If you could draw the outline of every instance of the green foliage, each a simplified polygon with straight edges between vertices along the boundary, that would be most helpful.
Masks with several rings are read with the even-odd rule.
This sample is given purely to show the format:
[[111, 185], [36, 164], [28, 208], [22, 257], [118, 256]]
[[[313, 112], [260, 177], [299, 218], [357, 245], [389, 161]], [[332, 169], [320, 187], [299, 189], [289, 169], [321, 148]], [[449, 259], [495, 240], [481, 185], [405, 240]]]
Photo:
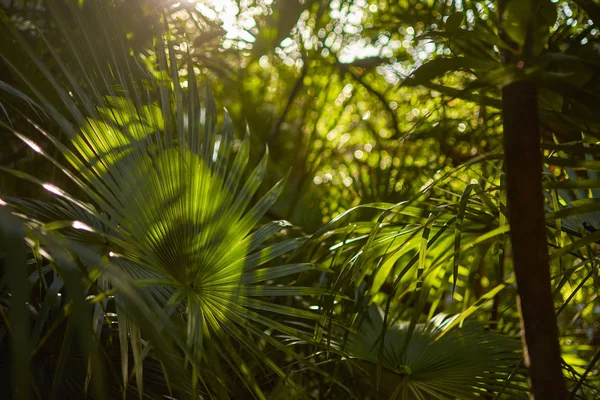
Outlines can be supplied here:
[[500, 385], [520, 362], [520, 343], [518, 339], [483, 331], [485, 326], [474, 323], [468, 323], [460, 329], [451, 331], [445, 334], [450, 321], [439, 318], [433, 319], [426, 324], [418, 324], [412, 330], [409, 322], [399, 323], [389, 327], [382, 339], [383, 320], [381, 311], [374, 307], [369, 309], [366, 320], [361, 326], [361, 332], [351, 337], [348, 345], [356, 356], [368, 362], [365, 367], [374, 377], [379, 359], [377, 348], [382, 348], [384, 372], [377, 384], [385, 396], [391, 398], [433, 398], [437, 399], [456, 398], [466, 399], [479, 397], [475, 394], [482, 387], [493, 388]]
[[85, 395], [108, 398], [347, 398], [383, 399], [526, 398], [527, 381], [517, 337], [521, 333], [514, 280], [503, 169], [501, 87], [519, 80], [537, 85], [545, 161], [545, 207], [553, 289], [565, 376], [573, 398], [596, 398], [599, 392], [598, 258], [600, 181], [598, 171], [598, 7], [593, 1], [508, 1], [506, 30], [521, 55], [527, 24], [533, 14], [535, 57], [511, 68], [500, 63], [500, 50], [512, 48], [498, 36], [498, 1], [317, 1], [177, 2], [126, 1], [76, 2], [53, 0], [33, 4], [9, 1], [0, 5], [0, 127], [2, 134], [0, 194], [1, 269], [0, 296], [3, 387], [10, 387], [14, 398], [78, 398]]

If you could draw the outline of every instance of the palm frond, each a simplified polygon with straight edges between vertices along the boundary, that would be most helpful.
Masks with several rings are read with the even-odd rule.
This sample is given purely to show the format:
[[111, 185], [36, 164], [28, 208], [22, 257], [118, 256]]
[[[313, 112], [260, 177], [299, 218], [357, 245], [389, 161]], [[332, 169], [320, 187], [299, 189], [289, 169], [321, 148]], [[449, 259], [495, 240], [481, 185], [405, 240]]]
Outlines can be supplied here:
[[[48, 6], [62, 30], [75, 29], [82, 32], [84, 44], [99, 51], [91, 55], [83, 51], [69, 37], [65, 37], [66, 46], [76, 63], [69, 66], [46, 40], [46, 45], [63, 74], [54, 77], [24, 39], [11, 27], [13, 35], [54, 88], [62, 103], [59, 107], [50, 103], [25, 76], [20, 76], [33, 96], [67, 137], [67, 141], [35, 124], [35, 128], [57, 148], [67, 165], [42, 150], [30, 139], [7, 125], [4, 126], [62, 170], [87, 199], [82, 202], [54, 185], [38, 182], [60, 201], [52, 205], [6, 198], [11, 204], [38, 219], [47, 221], [46, 228], [60, 229], [67, 237], [80, 243], [96, 244], [97, 256], [107, 258], [165, 312], [180, 315], [184, 322], [186, 358], [193, 370], [192, 389], [201, 386], [214, 395], [225, 396], [224, 386], [207, 378], [221, 370], [210, 366], [219, 363], [229, 366], [253, 395], [262, 398], [262, 391], [245, 364], [244, 357], [256, 358], [285, 379], [286, 373], [256, 347], [253, 335], [289, 355], [291, 350], [270, 336], [274, 330], [312, 342], [311, 335], [276, 321], [271, 315], [316, 319], [311, 313], [254, 299], [275, 296], [321, 295], [323, 291], [316, 288], [260, 285], [316, 268], [310, 262], [257, 268], [297, 247], [300, 241], [292, 240], [266, 245], [266, 241], [290, 223], [279, 221], [256, 228], [267, 210], [273, 205], [282, 190], [283, 182], [279, 182], [257, 201], [253, 201], [266, 172], [268, 152], [251, 172], [245, 173], [250, 157], [249, 133], [241, 141], [234, 138], [231, 121], [225, 112], [222, 130], [217, 128], [218, 116], [212, 94], [207, 90], [201, 106], [193, 65], [184, 66], [188, 76], [183, 80], [168, 34], [156, 34], [154, 57], [136, 54], [130, 48], [108, 5], [92, 4], [89, 19], [73, 4], [67, 19], [51, 1]], [[102, 291], [117, 291], [114, 299], [118, 320], [124, 385], [132, 369], [140, 396], [143, 392], [142, 361], [149, 353], [141, 343], [147, 332], [128, 308], [142, 306], [124, 299], [114, 278], [106, 274]], [[11, 88], [11, 93], [30, 100], [24, 92]], [[87, 26], [102, 26], [96, 37]], [[133, 367], [128, 361], [128, 346], [133, 350]], [[34, 178], [6, 170], [36, 182]], [[95, 320], [99, 322], [103, 313], [99, 311]], [[225, 375], [218, 378], [222, 382], [230, 378]]]
[[[500, 388], [504, 380], [510, 375], [521, 360], [519, 339], [486, 331], [485, 325], [467, 321], [462, 327], [452, 329], [438, 340], [438, 336], [447, 329], [452, 319], [439, 316], [424, 324], [417, 324], [410, 334], [411, 322], [401, 322], [388, 327], [383, 344], [383, 360], [378, 360], [378, 352], [383, 330], [383, 312], [374, 306], [369, 309], [368, 315], [361, 325], [359, 332], [351, 336], [346, 346], [349, 353], [363, 362], [363, 367], [373, 380], [377, 374], [377, 364], [382, 361], [384, 369], [379, 386], [381, 393], [390, 398], [401, 399], [462, 399], [477, 398], [478, 393], [494, 392]], [[517, 385], [525, 379], [521, 375], [521, 379], [514, 379], [510, 389], [527, 390], [526, 386]], [[408, 345], [403, 347], [409, 334]]]

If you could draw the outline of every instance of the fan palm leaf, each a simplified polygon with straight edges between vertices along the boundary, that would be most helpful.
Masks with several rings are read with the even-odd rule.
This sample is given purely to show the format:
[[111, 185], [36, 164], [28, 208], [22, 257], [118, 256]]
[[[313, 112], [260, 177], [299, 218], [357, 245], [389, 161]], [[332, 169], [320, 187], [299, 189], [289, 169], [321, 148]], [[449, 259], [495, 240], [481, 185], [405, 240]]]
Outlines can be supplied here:
[[[384, 323], [381, 310], [374, 306], [369, 309], [368, 314], [357, 333], [350, 336], [347, 345], [348, 352], [359, 360], [364, 372], [370, 373], [376, 386], [377, 364], [383, 363], [383, 371], [379, 383], [379, 391], [388, 398], [401, 399], [465, 399], [478, 398], [478, 393], [483, 393], [487, 390], [498, 390], [509, 375], [514, 372], [521, 359], [519, 339], [486, 331], [484, 325], [473, 322], [467, 322], [460, 328], [448, 329], [453, 319], [438, 316], [424, 324], [417, 324], [411, 335], [409, 322], [400, 322], [387, 328], [384, 338], [382, 360], [380, 360], [377, 351], [381, 343]], [[510, 388], [522, 391], [524, 388], [516, 383], [520, 380], [516, 378]]]
[[[61, 135], [53, 134], [32, 122], [33, 126], [56, 147], [65, 161], [52, 157], [39, 145], [4, 122], [3, 127], [12, 131], [27, 144], [60, 168], [88, 200], [82, 201], [57, 186], [9, 169], [4, 170], [40, 184], [52, 195], [62, 199], [60, 207], [5, 198], [14, 206], [65, 229], [64, 234], [76, 240], [103, 244], [94, 248], [100, 255], [108, 258], [169, 313], [180, 314], [185, 322], [186, 358], [194, 370], [192, 387], [202, 384], [210, 395], [227, 396], [222, 382], [231, 376], [221, 376], [221, 383], [207, 381], [206, 377], [220, 374], [218, 364], [228, 365], [254, 396], [264, 397], [247, 364], [247, 354], [258, 359], [284, 378], [287, 374], [256, 346], [257, 338], [297, 360], [301, 357], [271, 336], [273, 330], [312, 342], [312, 334], [276, 321], [271, 317], [277, 314], [298, 318], [317, 319], [312, 313], [269, 302], [260, 298], [279, 296], [316, 295], [323, 292], [314, 288], [265, 285], [261, 283], [317, 268], [309, 263], [259, 267], [297, 247], [300, 241], [293, 239], [265, 245], [266, 241], [290, 223], [276, 220], [256, 229], [261, 219], [280, 194], [283, 183], [279, 182], [257, 201], [253, 201], [266, 172], [268, 152], [250, 173], [246, 173], [250, 157], [249, 134], [241, 140], [234, 138], [231, 121], [225, 112], [222, 129], [218, 131], [216, 107], [209, 90], [205, 96], [205, 106], [200, 105], [194, 65], [183, 66], [187, 76], [183, 78], [167, 34], [157, 34], [155, 57], [137, 55], [129, 47], [111, 13], [111, 6], [85, 5], [93, 10], [90, 20], [74, 5], [67, 19], [51, 1], [46, 3], [64, 34], [64, 45], [76, 62], [69, 66], [50, 43], [45, 43], [60, 71], [60, 77], [56, 77], [12, 26], [7, 27], [54, 88], [62, 104], [51, 104], [27, 77], [15, 70], [34, 100], [60, 129]], [[127, 381], [130, 367], [127, 347], [132, 346], [139, 393], [143, 393], [141, 360], [149, 353], [139, 338], [144, 336], [118, 291], [114, 298], [121, 335], [123, 380]], [[97, 52], [86, 52], [65, 33], [70, 29], [81, 32], [83, 45]], [[101, 292], [116, 287], [113, 279], [98, 280]], [[22, 91], [11, 89], [10, 93], [28, 102], [33, 101]], [[102, 319], [103, 311], [97, 307], [96, 322]], [[93, 35], [93, 26], [99, 26], [98, 35]], [[69, 28], [67, 20], [76, 22]]]

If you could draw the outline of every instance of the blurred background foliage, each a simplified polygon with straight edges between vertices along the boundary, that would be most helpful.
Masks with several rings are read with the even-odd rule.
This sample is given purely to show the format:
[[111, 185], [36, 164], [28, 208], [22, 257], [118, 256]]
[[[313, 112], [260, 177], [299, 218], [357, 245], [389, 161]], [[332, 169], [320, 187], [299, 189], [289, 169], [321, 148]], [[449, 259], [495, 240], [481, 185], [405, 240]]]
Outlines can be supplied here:
[[[107, 12], [126, 40], [128, 62], [138, 63], [157, 79], [175, 79], [185, 92], [208, 82], [218, 106], [226, 108], [233, 124], [232, 151], [238, 152], [247, 130], [250, 134], [250, 164], [257, 165], [268, 146], [269, 163], [254, 202], [285, 177], [282, 193], [261, 221], [291, 221], [268, 245], [299, 237], [295, 251], [275, 257], [269, 265], [310, 263], [316, 268], [272, 279], [273, 285], [299, 285], [328, 292], [298, 292], [284, 299], [266, 296], [265, 300], [298, 310], [285, 316], [271, 315], [266, 329], [283, 332], [282, 342], [297, 350], [271, 355], [286, 373], [275, 374], [239, 349], [243, 368], [223, 366], [210, 374], [243, 380], [246, 386], [235, 389], [224, 383], [204, 389], [204, 397], [259, 398], [339, 398], [349, 393], [357, 398], [448, 399], [455, 398], [526, 398], [527, 383], [514, 339], [520, 331], [508, 228], [503, 168], [501, 87], [517, 80], [532, 80], [538, 85], [551, 272], [563, 358], [563, 371], [573, 398], [590, 399], [600, 397], [600, 276], [598, 270], [600, 167], [598, 160], [600, 85], [600, 3], [590, 0], [543, 0], [534, 12], [519, 8], [527, 1], [511, 0], [506, 32], [519, 45], [522, 14], [536, 12], [535, 58], [516, 68], [501, 65], [500, 50], [508, 45], [499, 38], [497, 1], [434, 0], [131, 0], [111, 2]], [[9, 171], [19, 170], [74, 194], [80, 189], [10, 131], [20, 131], [55, 160], [61, 155], [29, 122], [36, 120], [60, 142], [69, 136], [57, 118], [49, 118], [37, 104], [41, 96], [63, 116], [72, 112], [57, 89], [85, 79], [81, 56], [107, 59], [121, 42], [107, 26], [82, 26], [73, 15], [71, 1], [1, 0], [0, 5], [0, 117], [3, 121], [0, 151], [2, 201], [19, 206], [18, 197], [50, 202], [53, 194]], [[165, 124], [152, 96], [125, 122], [127, 95], [121, 87], [100, 95], [115, 94], [100, 116], [132, 131], [163, 131]], [[165, 78], [158, 46], [163, 34], [172, 45], [167, 51], [176, 73]], [[486, 343], [496, 364], [465, 348], [461, 340]], [[448, 340], [462, 350], [452, 359], [437, 340]], [[97, 12], [86, 0], [75, 6], [84, 19]], [[453, 376], [447, 362], [461, 372], [461, 356], [471, 383]], [[81, 30], [106, 38], [87, 48]], [[50, 249], [68, 247], [72, 257], [85, 257], [65, 243], [48, 240]], [[28, 302], [31, 313], [40, 315], [44, 297]], [[154, 380], [167, 362], [145, 366]], [[38, 218], [49, 213], [28, 205], [26, 215]], [[28, 53], [14, 37], [13, 27], [32, 48]], [[13, 300], [5, 287], [4, 322]], [[133, 319], [152, 333], [141, 310]], [[477, 336], [491, 330], [497, 347]], [[41, 73], [30, 52], [45, 66], [52, 79]], [[238, 345], [229, 343], [205, 351], [219, 352]], [[315, 313], [310, 324], [301, 319], [304, 311]], [[46, 294], [62, 290], [45, 281]], [[165, 384], [159, 383], [148, 390], [163, 393]], [[226, 125], [224, 113], [217, 113], [219, 125]], [[211, 96], [200, 92], [201, 102], [211, 102]], [[33, 239], [44, 235], [30, 228]], [[5, 265], [9, 265], [10, 251], [5, 251]], [[426, 357], [434, 366], [419, 364]], [[360, 361], [347, 363], [348, 354]], [[279, 323], [294, 327], [283, 331]]]

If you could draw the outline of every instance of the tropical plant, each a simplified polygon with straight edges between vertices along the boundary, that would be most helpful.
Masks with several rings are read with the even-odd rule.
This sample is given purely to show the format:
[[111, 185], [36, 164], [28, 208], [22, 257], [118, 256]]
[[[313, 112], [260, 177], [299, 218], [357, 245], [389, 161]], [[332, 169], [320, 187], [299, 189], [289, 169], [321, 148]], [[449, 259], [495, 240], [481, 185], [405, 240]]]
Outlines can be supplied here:
[[[228, 393], [229, 380], [236, 375], [249, 391], [260, 397], [262, 391], [249, 367], [255, 358], [284, 379], [286, 374], [266, 353], [271, 345], [293, 359], [300, 357], [271, 335], [277, 331], [312, 342], [311, 332], [281, 323], [261, 312], [316, 319], [314, 314], [263, 299], [267, 297], [320, 294], [319, 289], [260, 284], [269, 281], [316, 268], [311, 263], [260, 266], [297, 247], [299, 241], [293, 238], [264, 245], [272, 236], [290, 224], [276, 220], [257, 228], [258, 222], [280, 194], [281, 182], [248, 207], [266, 172], [267, 154], [250, 174], [244, 175], [249, 159], [249, 136], [235, 143], [229, 116], [224, 117], [222, 130], [218, 133], [216, 109], [211, 93], [207, 92], [205, 108], [200, 106], [193, 65], [187, 69], [187, 90], [182, 89], [172, 43], [159, 34], [155, 48], [160, 57], [154, 71], [140, 65], [144, 60], [130, 55], [121, 36], [112, 37], [112, 46], [85, 32], [85, 45], [108, 51], [105, 55], [96, 52], [90, 58], [66, 35], [66, 48], [78, 62], [79, 69], [71, 70], [56, 51], [50, 47], [68, 88], [45, 67], [28, 44], [16, 31], [14, 36], [51, 83], [68, 114], [64, 115], [32, 85], [27, 88], [35, 95], [35, 101], [17, 90], [12, 93], [46, 111], [68, 139], [67, 143], [31, 121], [37, 130], [57, 148], [67, 165], [6, 123], [1, 123], [42, 156], [59, 167], [85, 197], [82, 201], [55, 185], [4, 167], [4, 171], [39, 184], [62, 202], [56, 203], [29, 202], [3, 197], [12, 207], [35, 219], [34, 225], [43, 231], [56, 231], [74, 243], [84, 244], [130, 278], [159, 311], [168, 316], [172, 331], [183, 330], [185, 341], [179, 341], [180, 368], [191, 368], [190, 390], [211, 395]], [[96, 341], [110, 333], [109, 314], [115, 314], [121, 356], [122, 390], [126, 393], [131, 371], [135, 373], [138, 393], [143, 394], [142, 367], [150, 349], [157, 349], [130, 312], [114, 280], [98, 271], [99, 264], [86, 265], [86, 302], [79, 307], [94, 307], [93, 323]], [[50, 283], [38, 272], [31, 278], [45, 295], [40, 301], [44, 316], [37, 322], [35, 339], [44, 341], [40, 334], [46, 331], [47, 315], [65, 280], [43, 244], [38, 244], [46, 261], [38, 260], [46, 271], [56, 270]], [[119, 35], [118, 25], [98, 7], [90, 24], [96, 23], [104, 29], [112, 26]], [[61, 356], [53, 382], [53, 390], [60, 390], [65, 359]], [[69, 349], [75, 322], [70, 318], [61, 348]], [[76, 5], [69, 16], [78, 20], [76, 26], [83, 28], [85, 19]], [[133, 352], [133, 365], [129, 364], [128, 348]], [[172, 380], [173, 370], [166, 373], [165, 382]], [[28, 389], [18, 385], [16, 394]], [[100, 374], [94, 367], [87, 374]], [[85, 68], [95, 64], [93, 72]]]
[[[453, 320], [438, 317], [430, 320], [427, 324], [412, 325], [408, 322], [401, 322], [389, 327], [383, 340], [381, 335], [384, 328], [382, 311], [371, 306], [359, 333], [350, 337], [348, 345], [353, 354], [366, 362], [365, 369], [370, 370], [370, 375], [380, 377], [380, 382], [373, 382], [381, 387], [382, 397], [393, 399], [451, 399], [458, 398], [463, 399], [478, 398], [477, 392], [486, 393], [483, 388], [496, 389], [501, 388], [507, 377], [514, 372], [521, 358], [519, 339], [485, 331], [484, 325], [471, 322], [465, 324], [462, 328], [449, 331], [444, 330]], [[375, 371], [380, 364], [386, 371], [379, 374]], [[522, 386], [513, 385], [515, 389], [522, 390]]]
[[[1, 314], [2, 386], [11, 389], [13, 398], [147, 397], [152, 398], [388, 398], [411, 399], [525, 398], [530, 377], [532, 394], [546, 398], [594, 398], [598, 396], [598, 242], [597, 115], [597, 5], [588, 1], [404, 1], [366, 0], [304, 1], [90, 1], [50, 0], [39, 2], [0, 2], [0, 128], [5, 136], [0, 151]], [[534, 338], [558, 326], [557, 337]], [[526, 337], [525, 358], [515, 337]], [[537, 329], [542, 314], [547, 328]], [[539, 250], [528, 251], [535, 238]]]

